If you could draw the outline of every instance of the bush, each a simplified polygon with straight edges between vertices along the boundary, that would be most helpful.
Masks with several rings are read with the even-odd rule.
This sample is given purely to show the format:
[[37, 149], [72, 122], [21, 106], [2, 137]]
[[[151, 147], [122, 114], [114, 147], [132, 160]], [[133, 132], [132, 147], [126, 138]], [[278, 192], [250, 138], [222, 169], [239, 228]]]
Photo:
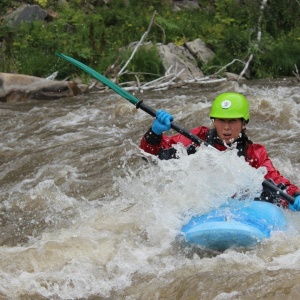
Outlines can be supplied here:
[[[133, 58], [130, 62], [128, 66], [128, 71], [129, 69], [131, 73], [123, 75], [120, 81], [124, 81], [135, 80], [134, 76], [138, 76], [140, 81], [142, 82], [154, 80], [162, 75], [164, 70], [159, 54], [155, 46], [143, 46], [138, 49]], [[126, 62], [129, 58], [131, 54], [130, 51], [123, 54], [123, 61]]]
[[[260, 55], [258, 59], [254, 61], [254, 66], [256, 70], [256, 77], [260, 78], [267, 77], [276, 77], [291, 76], [295, 70], [295, 64], [299, 69], [300, 63], [300, 55], [299, 57], [300, 49], [300, 44], [298, 40], [285, 37], [283, 40], [277, 42], [268, 52], [264, 52], [264, 55]], [[255, 66], [259, 62], [260, 64], [259, 68]], [[262, 73], [258, 70], [263, 70], [264, 72]]]
[[0, 15], [4, 15], [7, 11], [8, 9], [12, 4], [10, 0], [1, 0], [0, 5]]

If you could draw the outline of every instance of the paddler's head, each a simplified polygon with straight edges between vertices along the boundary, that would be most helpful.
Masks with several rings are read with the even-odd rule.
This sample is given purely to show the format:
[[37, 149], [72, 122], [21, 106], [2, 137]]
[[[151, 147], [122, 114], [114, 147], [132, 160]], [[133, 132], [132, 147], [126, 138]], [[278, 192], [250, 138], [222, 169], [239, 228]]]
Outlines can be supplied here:
[[222, 140], [226, 142], [226, 144], [230, 144], [234, 141], [240, 136], [241, 132], [246, 129], [246, 125], [249, 121], [250, 114], [249, 113], [249, 104], [246, 98], [242, 94], [230, 92], [228, 93], [223, 93], [217, 96], [212, 105], [210, 113], [210, 117], [212, 120], [216, 129], [218, 137]]

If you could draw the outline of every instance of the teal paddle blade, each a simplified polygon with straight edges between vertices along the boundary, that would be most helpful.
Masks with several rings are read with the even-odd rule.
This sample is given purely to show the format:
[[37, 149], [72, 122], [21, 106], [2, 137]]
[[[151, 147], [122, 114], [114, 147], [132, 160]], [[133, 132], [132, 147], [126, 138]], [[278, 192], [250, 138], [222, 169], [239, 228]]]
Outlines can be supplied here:
[[113, 90], [121, 96], [131, 102], [132, 104], [136, 105], [139, 101], [137, 98], [123, 89], [119, 87], [119, 86], [96, 71], [82, 63], [75, 59], [61, 53], [56, 52], [56, 55], [75, 65], [90, 75], [104, 84]]

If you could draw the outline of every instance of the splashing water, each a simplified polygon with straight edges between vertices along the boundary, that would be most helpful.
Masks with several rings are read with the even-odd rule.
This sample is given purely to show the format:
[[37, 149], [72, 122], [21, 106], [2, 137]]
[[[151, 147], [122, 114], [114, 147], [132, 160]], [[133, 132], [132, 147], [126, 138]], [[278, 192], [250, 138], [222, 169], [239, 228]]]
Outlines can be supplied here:
[[[117, 96], [90, 95], [85, 97], [60, 101], [26, 104], [3, 104], [1, 108], [0, 191], [1, 202], [0, 295], [3, 299], [217, 299], [277, 298], [282, 297], [297, 298], [300, 290], [299, 253], [299, 215], [285, 210], [291, 229], [286, 233], [278, 232], [254, 249], [246, 252], [230, 250], [218, 255], [198, 254], [187, 255], [178, 248], [175, 242], [182, 226], [187, 223], [193, 214], [204, 213], [222, 204], [234, 195], [238, 197], [253, 198], [259, 195], [265, 170], [252, 168], [232, 150], [220, 152], [201, 146], [194, 155], [187, 156], [181, 145], [176, 146], [181, 159], [160, 162], [151, 156], [152, 163], [146, 163], [139, 157], [138, 142], [153, 120], [143, 113], [129, 110], [123, 116], [119, 104], [124, 104]], [[296, 184], [300, 182], [298, 149], [300, 145], [299, 138], [299, 87], [276, 87], [252, 86], [246, 85], [223, 87], [219, 90], [232, 90], [244, 92], [248, 97], [251, 107], [249, 134], [253, 141], [265, 144], [276, 167]], [[210, 89], [197, 89], [150, 93], [147, 102], [150, 106], [168, 108], [185, 127], [190, 128], [203, 124], [209, 125], [208, 111], [211, 100], [216, 94]]]

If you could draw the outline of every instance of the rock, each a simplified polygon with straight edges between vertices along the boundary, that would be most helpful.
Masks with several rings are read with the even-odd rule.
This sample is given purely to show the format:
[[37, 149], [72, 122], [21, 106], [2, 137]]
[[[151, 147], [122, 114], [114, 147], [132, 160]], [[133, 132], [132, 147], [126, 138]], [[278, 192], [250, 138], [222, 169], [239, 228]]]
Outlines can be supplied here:
[[[177, 74], [181, 72], [177, 78], [182, 81], [196, 78], [203, 77], [202, 71], [198, 68], [196, 59], [194, 57], [189, 51], [188, 49], [183, 46], [178, 46], [173, 43], [170, 43], [167, 45], [159, 43], [155, 45], [157, 49], [161, 59], [163, 65], [166, 72], [170, 69], [170, 73]], [[133, 42], [128, 45], [127, 49], [131, 49], [133, 51], [136, 46], [137, 46], [138, 42]], [[149, 48], [153, 47], [153, 43], [151, 42], [142, 43], [143, 47]], [[172, 69], [169, 68], [172, 66]]]
[[191, 79], [199, 77], [203, 77], [203, 73], [197, 66], [197, 61], [185, 47], [181, 46], [177, 46], [172, 43], [167, 44], [169, 45], [157, 44], [157, 48], [161, 57], [164, 67], [167, 71], [172, 65], [171, 73], [177, 74], [181, 71], [183, 72], [179, 75], [179, 79], [185, 80]]
[[187, 10], [195, 10], [200, 9], [200, 5], [199, 5], [198, 1], [186, 0], [177, 1], [179, 0], [175, 1], [173, 1], [174, 10], [177, 11], [184, 9]]
[[4, 18], [10, 26], [14, 27], [18, 26], [21, 22], [28, 22], [30, 23], [36, 20], [40, 20], [43, 21], [51, 19], [57, 17], [57, 14], [51, 10], [47, 11], [41, 8], [40, 6], [36, 5], [30, 5], [24, 4], [19, 7], [11, 13], [4, 17]]
[[87, 85], [79, 85], [72, 81], [64, 81], [50, 80], [42, 78], [20, 74], [0, 73], [0, 102], [22, 102], [30, 100], [53, 100], [62, 98], [66, 97], [70, 97], [85, 93], [89, 90]]
[[203, 63], [206, 64], [215, 56], [214, 52], [209, 48], [206, 45], [200, 38], [197, 39], [191, 42], [187, 42], [186, 44], [186, 48], [191, 52], [193, 56]]

